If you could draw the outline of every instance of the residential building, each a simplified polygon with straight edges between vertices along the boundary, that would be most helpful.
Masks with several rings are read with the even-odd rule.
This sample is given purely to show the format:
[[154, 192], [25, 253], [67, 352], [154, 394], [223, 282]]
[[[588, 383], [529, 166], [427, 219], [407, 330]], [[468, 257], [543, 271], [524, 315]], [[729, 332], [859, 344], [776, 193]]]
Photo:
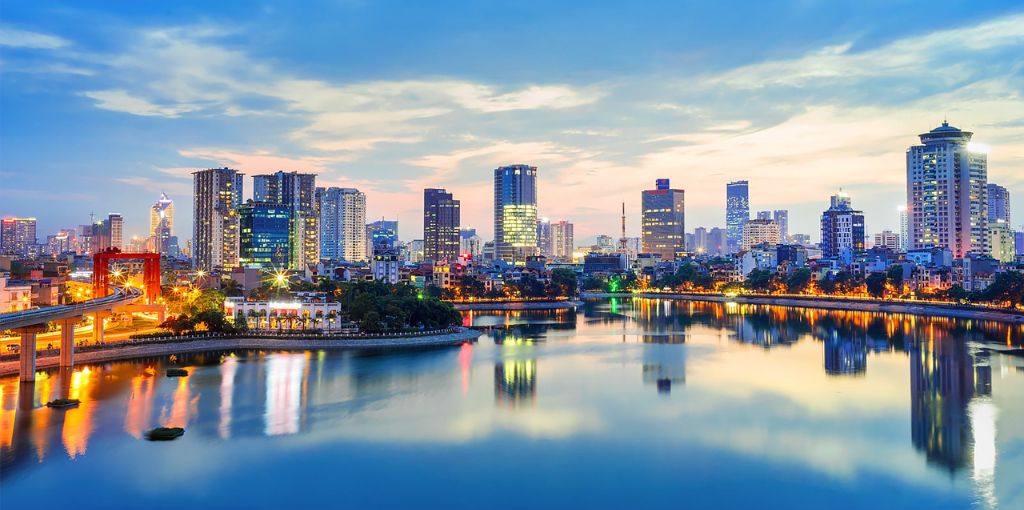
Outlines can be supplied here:
[[875, 234], [873, 246], [878, 247], [883, 247], [896, 252], [900, 251], [899, 236], [898, 234], [888, 230], [883, 231], [883, 232]]
[[779, 244], [779, 230], [778, 226], [773, 220], [767, 219], [751, 219], [744, 224], [741, 245], [741, 250], [750, 250], [752, 247], [767, 243], [773, 246]]
[[749, 190], [748, 181], [743, 181], [728, 182], [727, 187], [726, 216], [727, 234], [727, 245], [726, 249], [728, 253], [734, 253], [741, 248], [744, 224], [750, 219], [749, 208]]
[[973, 134], [948, 125], [945, 121], [941, 126], [920, 135], [921, 145], [911, 146], [906, 152], [907, 196], [909, 212], [909, 249], [939, 247], [948, 248], [957, 259], [970, 254], [989, 254], [987, 182], [987, 154], [971, 150], [969, 143]]
[[15, 218], [10, 217], [0, 220], [0, 255], [27, 256], [32, 246], [37, 243], [37, 237], [36, 232], [37, 222], [35, 218]]
[[287, 205], [249, 200], [238, 208], [240, 249], [239, 254], [239, 263], [242, 267], [253, 268], [270, 268], [281, 269], [289, 266], [293, 239], [292, 230], [295, 226], [292, 221], [293, 209]]
[[821, 219], [821, 233], [822, 237], [821, 246], [823, 258], [842, 258], [848, 262], [852, 260], [852, 256], [854, 252], [864, 251], [865, 247], [864, 216], [862, 211], [854, 210], [851, 205], [850, 197], [841, 191], [837, 194], [832, 196], [830, 208], [823, 213]]
[[990, 224], [1002, 221], [1008, 225], [1011, 224], [1011, 212], [1009, 191], [1005, 187], [992, 183], [987, 183], [988, 207], [988, 220]]
[[476, 228], [460, 228], [460, 256], [475, 259], [479, 258], [482, 254], [482, 240], [480, 236], [476, 234]]
[[319, 223], [320, 219], [319, 205], [316, 194], [316, 174], [278, 171], [272, 174], [253, 175], [253, 201], [260, 203], [274, 204], [289, 208], [292, 224], [290, 229], [292, 237], [287, 264], [290, 269], [303, 269], [309, 264], [319, 263], [321, 243], [319, 239], [320, 231]]
[[758, 211], [756, 214], [756, 219], [763, 220], [772, 220], [772, 212], [770, 211]]
[[551, 249], [549, 257], [561, 261], [571, 261], [573, 256], [574, 246], [573, 224], [565, 220], [560, 220], [550, 224]]
[[119, 213], [109, 213], [108, 217], [105, 221], [105, 225], [110, 236], [110, 246], [119, 250], [124, 251], [125, 247], [123, 233], [123, 216]]
[[538, 249], [540, 254], [546, 257], [551, 257], [553, 253], [551, 225], [549, 218], [546, 217], [538, 219], [537, 230]]
[[239, 225], [237, 211], [242, 202], [243, 174], [233, 169], [224, 167], [193, 172], [194, 182], [193, 252], [192, 256], [193, 264], [196, 268], [208, 271], [230, 269], [238, 266], [239, 242]]
[[10, 282], [8, 274], [0, 274], [0, 314], [26, 310], [32, 308], [32, 286], [27, 284]]
[[900, 230], [899, 246], [901, 251], [905, 252], [910, 249], [909, 217], [907, 205], [902, 205], [898, 207]]
[[426, 260], [437, 261], [454, 261], [458, 258], [460, 245], [460, 201], [454, 199], [452, 194], [443, 189], [435, 189], [429, 188], [424, 190], [424, 256]]
[[998, 220], [989, 224], [991, 255], [994, 259], [1004, 263], [1012, 263], [1015, 259], [1016, 254], [1015, 237], [1015, 232], [1011, 229], [1009, 224], [1002, 220]]
[[401, 274], [400, 273], [401, 266], [400, 257], [393, 252], [389, 253], [378, 253], [373, 256], [371, 264], [374, 280], [395, 284], [399, 282]]
[[678, 251], [685, 251], [685, 211], [684, 190], [671, 188], [669, 179], [656, 179], [656, 189], [642, 191], [641, 239], [643, 252], [660, 254], [662, 260], [674, 260]]
[[525, 263], [526, 257], [537, 255], [537, 167], [521, 164], [498, 167], [494, 171], [494, 220], [495, 252], [497, 259], [513, 262], [519, 264]]
[[345, 188], [331, 187], [329, 188], [317, 188], [316, 194], [318, 199], [320, 216], [320, 258], [337, 261], [358, 262], [366, 261], [366, 195], [355, 188]]
[[597, 235], [596, 238], [596, 245], [600, 253], [611, 253], [615, 252], [616, 248], [614, 240], [611, 236], [605, 235]]

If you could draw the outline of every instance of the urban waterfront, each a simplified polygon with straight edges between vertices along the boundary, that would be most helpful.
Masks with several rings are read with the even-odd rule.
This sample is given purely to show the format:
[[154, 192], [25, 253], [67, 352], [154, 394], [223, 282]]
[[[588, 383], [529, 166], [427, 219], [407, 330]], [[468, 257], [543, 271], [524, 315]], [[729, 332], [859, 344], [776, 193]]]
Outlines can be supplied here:
[[[16, 376], [2, 379], [2, 507], [16, 508], [35, 503], [92, 505], [117, 501], [158, 508], [192, 505], [234, 507], [342, 505], [358, 508], [432, 506], [467, 507], [688, 505], [693, 507], [966, 508], [1021, 508], [1024, 500], [1024, 358], [1003, 353], [1021, 348], [1022, 326], [988, 322], [760, 306], [635, 299], [588, 300], [578, 311], [465, 312], [464, 322], [485, 331], [478, 343], [449, 348], [413, 351], [237, 352], [184, 356], [173, 364], [189, 368], [187, 378], [164, 378], [167, 358], [86, 366], [41, 377], [21, 396]], [[186, 435], [173, 443], [145, 442], [144, 431], [159, 425], [186, 427]], [[83, 401], [77, 409], [49, 410], [44, 403], [63, 394]]]

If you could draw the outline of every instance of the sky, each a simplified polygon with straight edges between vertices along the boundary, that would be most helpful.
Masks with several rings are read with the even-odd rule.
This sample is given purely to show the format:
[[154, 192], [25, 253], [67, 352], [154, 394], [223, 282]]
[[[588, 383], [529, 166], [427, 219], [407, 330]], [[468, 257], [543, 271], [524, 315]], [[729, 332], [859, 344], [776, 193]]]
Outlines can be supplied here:
[[191, 238], [191, 171], [228, 165], [245, 173], [245, 196], [251, 195], [251, 175], [281, 170], [317, 173], [320, 185], [355, 187], [367, 193], [368, 220], [397, 217], [405, 241], [422, 236], [422, 188], [445, 187], [462, 201], [462, 223], [489, 240], [493, 231], [493, 168], [507, 163], [537, 165], [540, 215], [574, 222], [577, 245], [599, 234], [618, 235], [621, 203], [626, 203], [628, 236], [639, 236], [640, 193], [662, 177], [686, 191], [686, 230], [725, 225], [725, 183], [750, 180], [751, 210], [789, 209], [791, 233], [819, 234], [820, 214], [840, 187], [865, 214], [868, 233], [898, 229], [897, 206], [905, 201], [905, 150], [942, 121], [975, 133], [974, 140], [989, 146], [989, 180], [1011, 189], [1015, 227], [1024, 224], [1024, 10], [1020, 2], [942, 1], [639, 2], [337, 1], [317, 2], [91, 2], [4, 1], [0, 14], [0, 215], [37, 217], [40, 237], [116, 211], [124, 215], [126, 235], [147, 235], [150, 205], [165, 191], [176, 203], [175, 235]]

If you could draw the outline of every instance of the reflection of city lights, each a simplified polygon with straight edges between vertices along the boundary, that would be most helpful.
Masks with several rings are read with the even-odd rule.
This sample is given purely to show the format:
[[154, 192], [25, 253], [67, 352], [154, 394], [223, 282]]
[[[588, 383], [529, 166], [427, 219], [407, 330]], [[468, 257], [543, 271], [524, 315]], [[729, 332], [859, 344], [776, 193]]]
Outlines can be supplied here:
[[973, 451], [973, 472], [972, 476], [980, 494], [990, 508], [997, 508], [998, 504], [995, 494], [996, 440], [996, 421], [998, 410], [990, 398], [975, 398], [969, 405], [970, 424], [974, 440]]

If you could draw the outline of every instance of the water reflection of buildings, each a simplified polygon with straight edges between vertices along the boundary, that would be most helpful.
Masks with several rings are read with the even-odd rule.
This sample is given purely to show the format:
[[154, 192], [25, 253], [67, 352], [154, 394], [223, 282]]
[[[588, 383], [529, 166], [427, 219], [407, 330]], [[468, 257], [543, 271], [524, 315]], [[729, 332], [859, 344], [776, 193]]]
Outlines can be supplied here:
[[685, 365], [685, 347], [681, 337], [675, 337], [676, 341], [671, 338], [655, 338], [650, 342], [644, 341], [642, 359], [642, 379], [644, 384], [652, 384], [656, 386], [659, 393], [670, 394], [673, 385], [684, 385], [686, 380]]
[[506, 359], [495, 364], [494, 371], [494, 380], [495, 400], [497, 405], [514, 408], [526, 403], [533, 404], [536, 400], [536, 382], [537, 371], [535, 359]]
[[967, 343], [956, 337], [932, 331], [927, 337], [910, 344], [910, 355], [912, 440], [916, 449], [924, 452], [928, 461], [953, 472], [970, 466], [979, 492], [990, 503], [994, 502], [995, 442], [996, 409], [991, 399], [992, 379], [988, 353], [983, 351], [972, 353]]
[[825, 338], [823, 344], [825, 372], [830, 375], [846, 375], [861, 374], [866, 373], [868, 348], [864, 338], [842, 338], [835, 334], [829, 338]]

